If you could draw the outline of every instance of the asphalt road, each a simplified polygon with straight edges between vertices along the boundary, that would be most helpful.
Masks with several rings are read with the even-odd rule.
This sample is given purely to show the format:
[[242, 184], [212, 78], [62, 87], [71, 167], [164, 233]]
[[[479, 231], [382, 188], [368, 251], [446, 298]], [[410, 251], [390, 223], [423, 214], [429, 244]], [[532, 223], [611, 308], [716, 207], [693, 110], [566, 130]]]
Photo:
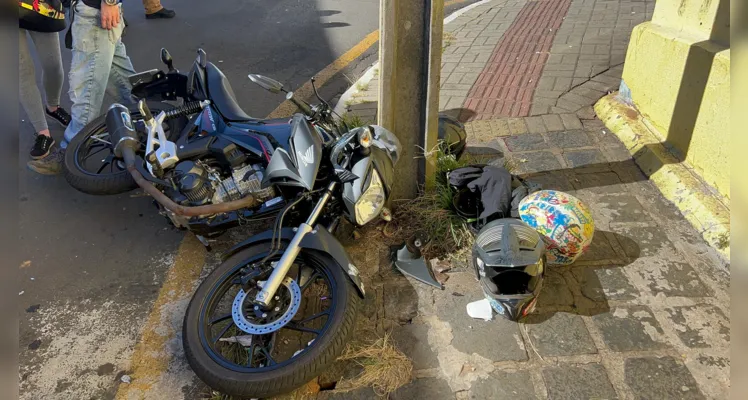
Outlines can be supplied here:
[[[19, 301], [21, 386], [22, 398], [99, 399], [114, 398], [121, 374], [125, 374], [141, 329], [163, 284], [166, 272], [175, 262], [174, 257], [185, 233], [173, 229], [157, 214], [149, 199], [132, 193], [107, 197], [85, 195], [70, 188], [62, 177], [43, 177], [27, 170], [25, 165], [34, 132], [21, 110], [19, 166], [21, 256]], [[136, 69], [164, 68], [159, 59], [159, 48], [166, 47], [173, 56], [177, 68], [188, 70], [199, 48], [203, 48], [230, 80], [240, 103], [250, 115], [263, 117], [281, 103], [283, 97], [270, 94], [253, 85], [245, 76], [249, 73], [266, 74], [293, 88], [300, 86], [378, 27], [378, 0], [225, 0], [219, 1], [163, 0], [163, 5], [178, 12], [174, 20], [145, 20], [140, 3], [127, 1], [124, 7], [129, 26], [124, 41]], [[171, 389], [185, 392], [185, 397], [195, 398], [196, 394], [184, 386]], [[347, 70], [353, 77], [367, 67], [369, 63]], [[177, 311], [166, 317], [178, 325], [182, 315]], [[62, 104], [69, 109], [67, 86], [63, 89]], [[70, 52], [63, 48], [64, 66], [69, 67]], [[63, 128], [52, 126], [54, 137], [61, 138]], [[202, 265], [206, 260], [198, 254], [190, 263]], [[448, 11], [471, 2], [448, 6]], [[340, 76], [336, 85], [344, 88]]]
[[[29, 123], [22, 121], [20, 128], [19, 170], [21, 254], [25, 262], [20, 270], [20, 290], [24, 291], [19, 296], [21, 387], [24, 398], [105, 398], [114, 396], [117, 373], [124, 373], [141, 327], [151, 308], [184, 234], [168, 227], [147, 198], [127, 194], [111, 197], [99, 197], [82, 194], [69, 187], [63, 178], [38, 176], [24, 168], [34, 132]], [[167, 47], [179, 68], [189, 70], [198, 48], [203, 48], [230, 80], [240, 103], [250, 115], [265, 116], [284, 99], [270, 94], [249, 83], [247, 73], [267, 74], [293, 87], [298, 87], [377, 27], [378, 0], [272, 0], [174, 1], [164, 0], [163, 5], [178, 12], [173, 20], [146, 20], [139, 2], [124, 2], [125, 16], [129, 24], [124, 41], [136, 69], [164, 68], [159, 59], [160, 47]], [[64, 66], [69, 66], [70, 52], [63, 48]], [[66, 86], [62, 95], [63, 105], [69, 107]], [[54, 136], [62, 137], [61, 127], [52, 127]]]

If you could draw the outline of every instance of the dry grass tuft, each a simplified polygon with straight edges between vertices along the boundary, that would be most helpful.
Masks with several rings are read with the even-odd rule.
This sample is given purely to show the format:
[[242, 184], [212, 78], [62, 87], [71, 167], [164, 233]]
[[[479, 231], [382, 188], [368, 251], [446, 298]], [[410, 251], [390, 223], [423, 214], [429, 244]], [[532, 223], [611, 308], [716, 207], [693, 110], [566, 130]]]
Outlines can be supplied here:
[[357, 127], [365, 126], [371, 124], [371, 122], [362, 118], [358, 115], [354, 113], [350, 112], [345, 112], [340, 118], [338, 122], [339, 125], [347, 127], [348, 130], [353, 129]]
[[420, 195], [414, 199], [402, 201], [396, 204], [394, 217], [393, 221], [397, 221], [398, 230], [396, 236], [406, 240], [415, 236], [428, 237], [428, 242], [422, 252], [427, 260], [436, 257], [444, 259], [457, 260], [464, 260], [467, 255], [473, 240], [473, 236], [468, 227], [468, 221], [458, 216], [452, 208], [452, 200], [454, 192], [447, 182], [446, 173], [451, 170], [478, 162], [471, 155], [465, 154], [458, 160], [452, 155], [444, 153], [442, 146], [438, 145], [435, 149], [426, 154], [426, 156], [435, 156], [437, 164], [436, 178], [434, 187], [422, 190]]
[[354, 388], [365, 387], [372, 387], [377, 395], [385, 396], [411, 381], [413, 368], [411, 360], [393, 345], [388, 334], [386, 336], [361, 344], [349, 345], [339, 360], [352, 360], [363, 367], [363, 371], [357, 376], [346, 383]]
[[398, 237], [411, 238], [415, 236], [428, 237], [428, 242], [422, 250], [427, 259], [438, 258], [459, 259], [464, 260], [467, 255], [474, 237], [468, 228], [468, 222], [454, 213], [451, 209], [443, 206], [447, 200], [451, 202], [451, 198], [446, 190], [428, 190], [416, 198], [399, 204], [394, 215], [399, 227]]
[[445, 31], [443, 32], [442, 51], [443, 51], [447, 49], [449, 47], [456, 41], [456, 37], [453, 33]]

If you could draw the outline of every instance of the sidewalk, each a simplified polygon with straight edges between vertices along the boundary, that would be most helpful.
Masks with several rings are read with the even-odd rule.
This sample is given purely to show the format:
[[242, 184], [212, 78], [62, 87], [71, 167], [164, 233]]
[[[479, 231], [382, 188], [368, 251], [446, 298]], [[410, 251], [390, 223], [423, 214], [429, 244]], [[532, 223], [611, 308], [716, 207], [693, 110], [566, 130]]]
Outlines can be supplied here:
[[[452, 272], [442, 292], [391, 273], [386, 248], [372, 249], [370, 243], [355, 243], [349, 248], [371, 292], [364, 310], [362, 325], [373, 324], [379, 332], [392, 331], [399, 348], [413, 360], [415, 380], [390, 396], [394, 399], [535, 399], [644, 398], [715, 399], [728, 397], [730, 368], [729, 267], [641, 172], [625, 148], [595, 116], [591, 106], [610, 91], [617, 90], [631, 28], [651, 17], [654, 1], [550, 0], [531, 1], [493, 0], [473, 8], [445, 26], [440, 108], [467, 121], [469, 152], [513, 160], [520, 173], [550, 189], [566, 190], [591, 206], [597, 229], [590, 252], [572, 266], [549, 269], [537, 310], [527, 324], [517, 324], [501, 319], [485, 322], [468, 318], [464, 306], [482, 296], [471, 272]], [[371, 72], [345, 104], [349, 111], [372, 121], [376, 119], [377, 73]], [[319, 399], [374, 398], [371, 389], [347, 391], [339, 385], [335, 390], [320, 392]], [[325, 376], [335, 381], [335, 371]]]

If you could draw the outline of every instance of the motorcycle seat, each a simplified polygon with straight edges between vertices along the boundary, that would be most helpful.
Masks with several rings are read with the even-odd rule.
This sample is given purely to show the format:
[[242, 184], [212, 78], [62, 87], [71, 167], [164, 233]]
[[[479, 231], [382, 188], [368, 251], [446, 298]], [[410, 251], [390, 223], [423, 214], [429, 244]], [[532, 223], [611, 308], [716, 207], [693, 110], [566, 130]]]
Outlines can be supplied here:
[[226, 76], [212, 63], [207, 63], [206, 67], [207, 85], [210, 97], [216, 108], [226, 120], [234, 122], [256, 120], [250, 116], [239, 106], [234, 93]]

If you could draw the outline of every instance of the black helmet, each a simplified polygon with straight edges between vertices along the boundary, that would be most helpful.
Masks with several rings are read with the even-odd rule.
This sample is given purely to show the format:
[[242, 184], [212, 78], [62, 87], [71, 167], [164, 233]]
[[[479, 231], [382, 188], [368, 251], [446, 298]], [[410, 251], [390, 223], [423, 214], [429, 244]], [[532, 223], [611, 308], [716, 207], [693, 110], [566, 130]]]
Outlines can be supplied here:
[[458, 120], [445, 113], [440, 113], [438, 117], [438, 139], [442, 145], [441, 150], [446, 154], [450, 154], [454, 155], [456, 159], [460, 158], [466, 147], [467, 134], [464, 125]]
[[519, 219], [498, 219], [489, 223], [482, 228], [476, 238], [472, 253], [473, 264], [485, 296], [496, 312], [511, 320], [517, 320], [531, 312], [534, 308], [537, 296], [542, 286], [545, 269], [544, 243], [537, 232]]

